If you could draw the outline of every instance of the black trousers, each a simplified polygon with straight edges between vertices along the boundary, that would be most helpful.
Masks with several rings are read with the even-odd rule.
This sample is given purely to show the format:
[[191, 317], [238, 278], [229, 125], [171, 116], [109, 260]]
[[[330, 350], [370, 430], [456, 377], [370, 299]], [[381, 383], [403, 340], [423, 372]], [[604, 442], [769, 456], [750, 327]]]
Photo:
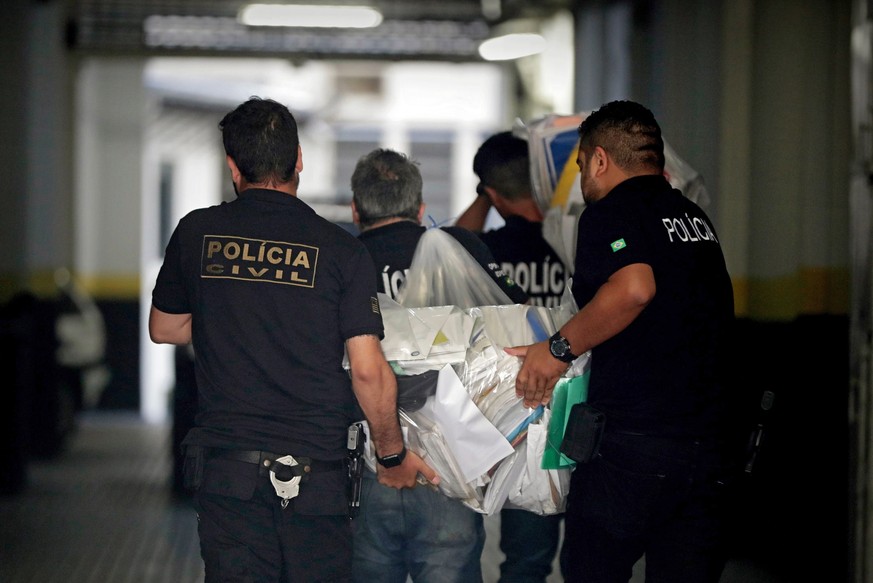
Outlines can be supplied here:
[[634, 564], [645, 554], [646, 583], [717, 583], [726, 563], [729, 516], [736, 480], [739, 474], [735, 456], [721, 442], [663, 438], [606, 431], [599, 452], [590, 463], [577, 465], [572, 474], [565, 520], [565, 538], [561, 553], [561, 568], [566, 582], [625, 583], [631, 578]]
[[[303, 508], [304, 489], [318, 489], [320, 485], [316, 479], [300, 485], [301, 497], [292, 499], [284, 510], [268, 476], [258, 475], [257, 465], [225, 460], [212, 460], [207, 463], [201, 488], [195, 493], [194, 504], [197, 511], [201, 553], [205, 566], [205, 583], [250, 583], [345, 582], [351, 580], [352, 538], [351, 522], [345, 512], [340, 514], [330, 510]], [[336, 481], [326, 474], [320, 477], [326, 482]], [[337, 476], [340, 486], [344, 478]]]

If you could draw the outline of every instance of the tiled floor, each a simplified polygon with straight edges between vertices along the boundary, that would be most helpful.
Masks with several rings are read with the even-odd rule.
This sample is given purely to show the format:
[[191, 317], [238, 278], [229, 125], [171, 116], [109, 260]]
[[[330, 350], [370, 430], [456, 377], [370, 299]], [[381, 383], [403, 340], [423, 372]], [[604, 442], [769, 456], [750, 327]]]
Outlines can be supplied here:
[[[91, 413], [79, 418], [79, 426], [66, 451], [50, 461], [31, 461], [28, 467], [28, 484], [22, 493], [0, 497], [0, 583], [201, 583], [203, 578], [194, 513], [187, 502], [173, 497], [170, 485], [169, 426], [147, 425], [131, 414]], [[781, 581], [750, 562], [734, 560], [728, 565], [721, 583], [776, 583]], [[498, 522], [497, 516], [486, 518], [487, 541], [483, 559], [484, 583], [496, 583], [501, 554], [497, 547]], [[556, 568], [547, 583], [562, 583]], [[636, 573], [631, 583], [643, 582], [641, 573]]]
[[67, 451], [52, 461], [32, 461], [28, 468], [28, 485], [22, 493], [0, 499], [0, 581], [7, 583], [92, 583], [153, 582], [193, 583], [203, 580], [194, 513], [188, 504], [174, 500], [169, 485], [168, 429], [164, 427], [144, 425], [134, 415], [91, 415], [82, 419]]

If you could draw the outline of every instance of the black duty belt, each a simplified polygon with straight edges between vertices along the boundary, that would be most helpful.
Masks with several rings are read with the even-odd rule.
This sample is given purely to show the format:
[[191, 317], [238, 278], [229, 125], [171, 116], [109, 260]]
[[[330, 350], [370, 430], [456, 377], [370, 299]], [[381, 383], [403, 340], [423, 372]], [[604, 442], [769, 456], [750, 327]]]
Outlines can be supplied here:
[[266, 474], [271, 468], [275, 471], [279, 479], [287, 480], [295, 476], [305, 476], [311, 473], [315, 473], [344, 470], [344, 460], [314, 460], [308, 457], [300, 456], [292, 456], [298, 463], [294, 466], [288, 466], [279, 462], [277, 465], [276, 460], [287, 455], [255, 450], [241, 450], [214, 448], [207, 448], [207, 457], [211, 459], [226, 459], [259, 465], [259, 473]]

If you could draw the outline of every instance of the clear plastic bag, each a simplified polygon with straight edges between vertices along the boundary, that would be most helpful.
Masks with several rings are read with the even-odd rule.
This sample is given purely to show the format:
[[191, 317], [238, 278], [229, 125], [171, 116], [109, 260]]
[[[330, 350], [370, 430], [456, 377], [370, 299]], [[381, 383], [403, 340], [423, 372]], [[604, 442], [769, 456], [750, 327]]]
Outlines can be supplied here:
[[[386, 332], [383, 348], [397, 374], [422, 374], [428, 370], [451, 369], [462, 387], [461, 393], [496, 433], [498, 443], [485, 446], [481, 438], [458, 447], [456, 422], [460, 416], [445, 417], [446, 403], [435, 405], [436, 395], [429, 396], [422, 409], [414, 411], [401, 409], [401, 423], [410, 449], [422, 456], [441, 478], [440, 491], [484, 515], [499, 510], [511, 495], [515, 505], [544, 515], [562, 510], [565, 494], [564, 479], [570, 470], [551, 471], [538, 468], [550, 411], [542, 406], [529, 410], [515, 393], [515, 381], [522, 359], [507, 354], [503, 348], [530, 344], [548, 338], [578, 311], [568, 286], [560, 306], [552, 308], [514, 304], [469, 253], [451, 235], [439, 229], [430, 229], [422, 236], [406, 281], [396, 302], [380, 294]], [[536, 436], [532, 450], [527, 443], [531, 435]]]
[[548, 515], [563, 512], [566, 506], [566, 495], [569, 489], [571, 468], [543, 469], [540, 464], [547, 442], [547, 430], [550, 423], [550, 411], [546, 409], [542, 418], [536, 423], [529, 426], [523, 455], [519, 450], [519, 456], [524, 455], [524, 469], [512, 484], [507, 493], [507, 501], [514, 507], [522, 508], [541, 515]]
[[429, 228], [420, 238], [405, 282], [398, 294], [398, 302], [407, 307], [443, 306], [452, 305], [463, 309], [486, 305], [512, 304], [513, 302], [469, 252], [450, 234], [439, 228]]

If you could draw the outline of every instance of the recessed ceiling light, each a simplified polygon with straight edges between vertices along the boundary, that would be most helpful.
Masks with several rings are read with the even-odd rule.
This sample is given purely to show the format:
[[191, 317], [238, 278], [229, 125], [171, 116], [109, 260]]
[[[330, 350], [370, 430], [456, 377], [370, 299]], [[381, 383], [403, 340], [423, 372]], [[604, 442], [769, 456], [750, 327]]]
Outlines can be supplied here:
[[251, 4], [242, 8], [238, 15], [238, 20], [243, 24], [255, 26], [306, 27], [331, 28], [369, 28], [378, 26], [382, 21], [382, 14], [373, 8], [365, 6], [306, 5]]
[[540, 53], [544, 51], [546, 47], [545, 39], [541, 35], [533, 33], [513, 33], [489, 39], [481, 43], [478, 51], [484, 60], [492, 61], [516, 59]]

